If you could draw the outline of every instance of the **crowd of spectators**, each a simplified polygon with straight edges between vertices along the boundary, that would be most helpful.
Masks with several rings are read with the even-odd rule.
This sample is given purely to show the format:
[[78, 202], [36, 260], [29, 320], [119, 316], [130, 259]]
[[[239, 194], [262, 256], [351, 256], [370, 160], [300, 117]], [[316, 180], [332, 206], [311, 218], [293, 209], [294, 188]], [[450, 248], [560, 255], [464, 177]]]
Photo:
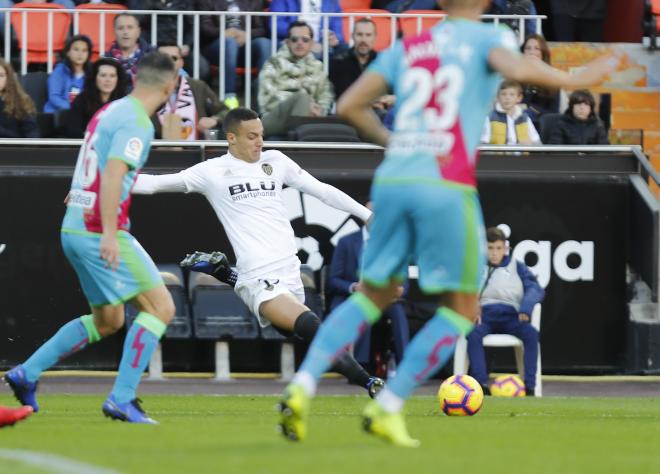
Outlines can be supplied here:
[[[240, 73], [244, 62], [248, 27], [245, 12], [291, 12], [276, 18], [274, 33], [269, 16], [250, 17], [251, 63], [257, 102], [267, 138], [286, 138], [291, 117], [321, 117], [332, 115], [335, 102], [377, 56], [374, 46], [378, 33], [377, 25], [371, 18], [356, 18], [350, 38], [344, 38], [344, 26], [340, 17], [329, 17], [326, 24], [317, 13], [341, 13], [340, 0], [178, 0], [117, 0], [106, 2], [125, 5], [128, 10], [115, 16], [112, 44], [96, 63], [91, 64], [93, 45], [89, 36], [76, 35], [69, 38], [48, 80], [48, 99], [40, 112], [58, 114], [56, 136], [81, 137], [88, 119], [105, 103], [125, 95], [132, 89], [136, 64], [143, 55], [153, 49], [151, 15], [133, 15], [130, 10], [151, 10], [163, 12], [156, 19], [158, 45], [167, 50], [180, 68], [179, 86], [171, 98], [153, 118], [158, 137], [182, 139], [203, 138], [208, 130], [220, 129], [223, 115], [239, 105]], [[537, 144], [542, 142], [572, 144], [607, 144], [607, 132], [596, 114], [598, 103], [587, 90], [572, 94], [566, 114], [560, 114], [561, 91], [547, 90], [530, 85], [507, 82], [500, 88], [498, 99], [484, 126], [482, 142], [492, 144]], [[551, 0], [555, 18], [577, 30], [602, 31], [597, 22], [604, 14], [604, 0]], [[24, 99], [7, 98], [8, 89], [2, 92], [5, 116], [8, 104], [23, 103], [24, 108], [9, 107], [16, 122], [10, 131], [0, 130], [0, 136], [33, 136], [37, 133], [32, 110]], [[524, 27], [526, 38], [521, 47], [522, 53], [550, 64], [550, 50], [544, 37], [536, 32], [536, 20], [527, 20]], [[166, 15], [166, 11], [194, 10], [236, 13], [224, 16], [204, 14], [200, 19], [200, 53], [197, 68], [201, 80], [191, 78], [194, 36], [191, 16]], [[493, 0], [488, 14], [534, 15], [538, 12], [532, 0]], [[435, 0], [382, 0], [371, 4], [397, 13], [412, 9], [436, 9]], [[373, 104], [374, 110], [390, 129], [396, 100], [395, 95], [385, 95]], [[544, 126], [543, 116], [554, 116], [552, 134], [539, 133]], [[329, 46], [328, 74], [321, 60], [324, 38]], [[72, 0], [52, 1], [70, 9], [87, 2]], [[223, 74], [222, 100], [213, 92], [219, 88], [218, 74]], [[501, 20], [515, 31], [521, 27], [518, 20]], [[271, 33], [277, 36], [277, 51], [272, 55]], [[13, 6], [12, 0], [0, 0], [0, 6]], [[219, 64], [221, 45], [224, 50], [224, 64]], [[570, 36], [567, 27], [556, 35]], [[573, 39], [596, 39], [573, 34]], [[224, 30], [224, 45], [220, 44], [220, 31]]]

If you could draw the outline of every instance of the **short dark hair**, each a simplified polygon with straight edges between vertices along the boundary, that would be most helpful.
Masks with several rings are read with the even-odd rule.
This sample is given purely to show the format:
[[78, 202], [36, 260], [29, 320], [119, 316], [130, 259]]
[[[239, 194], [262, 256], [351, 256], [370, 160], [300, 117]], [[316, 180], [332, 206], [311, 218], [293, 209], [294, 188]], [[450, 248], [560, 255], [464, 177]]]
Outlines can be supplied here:
[[591, 114], [595, 114], [595, 99], [593, 95], [589, 90], [585, 89], [580, 89], [572, 92], [569, 97], [569, 102], [568, 109], [572, 112], [573, 106], [578, 104], [585, 103], [591, 107]]
[[504, 233], [500, 228], [496, 227], [489, 227], [486, 232], [487, 243], [492, 243], [500, 241], [506, 242], [506, 237]]
[[518, 90], [519, 94], [523, 95], [523, 89], [522, 84], [514, 80], [508, 79], [504, 79], [500, 84], [498, 88], [498, 93], [503, 90], [508, 89], [514, 89]]
[[309, 24], [303, 21], [293, 21], [289, 26], [287, 32], [287, 37], [288, 39], [291, 35], [291, 30], [294, 28], [300, 27], [304, 27], [308, 28], [310, 35], [311, 38], [315, 37], [314, 36], [313, 30]]
[[229, 111], [223, 120], [223, 130], [225, 134], [230, 133], [230, 132], [236, 134], [242, 122], [257, 119], [259, 118], [258, 114], [254, 111], [250, 109], [242, 107], [238, 107]]
[[163, 47], [174, 47], [178, 49], [180, 56], [181, 54], [182, 57], [183, 53], [181, 46], [175, 42], [170, 41], [166, 41], [158, 44], [156, 50], [157, 50]]
[[113, 20], [113, 28], [116, 28], [117, 23], [120, 18], [123, 17], [129, 17], [134, 18], [139, 28], [140, 24], [139, 20], [136, 15], [130, 13], [124, 12], [121, 13], [117, 14]]
[[137, 64], [137, 69], [136, 82], [145, 85], [153, 85], [165, 83], [168, 79], [167, 75], [170, 74], [170, 81], [177, 71], [175, 64], [169, 56], [163, 53], [157, 51], [153, 51], [142, 56]]

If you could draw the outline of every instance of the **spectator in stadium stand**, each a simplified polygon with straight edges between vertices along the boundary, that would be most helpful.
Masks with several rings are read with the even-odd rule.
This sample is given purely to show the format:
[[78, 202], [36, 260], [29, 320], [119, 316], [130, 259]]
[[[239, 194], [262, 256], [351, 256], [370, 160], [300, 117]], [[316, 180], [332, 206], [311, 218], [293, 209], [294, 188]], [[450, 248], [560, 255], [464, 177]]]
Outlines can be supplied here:
[[541, 139], [526, 110], [519, 105], [522, 100], [522, 87], [520, 83], [506, 79], [500, 84], [495, 105], [485, 123], [481, 139], [481, 143], [501, 145], [512, 145], [517, 144], [526, 145], [541, 144]]
[[527, 396], [533, 396], [535, 392], [538, 351], [539, 332], [530, 324], [532, 311], [535, 305], [543, 300], [544, 291], [528, 267], [522, 262], [515, 260], [509, 255], [504, 231], [496, 227], [487, 228], [488, 263], [480, 296], [481, 315], [473, 330], [467, 337], [468, 354], [470, 362], [470, 374], [483, 386], [485, 394], [490, 394], [483, 341], [484, 336], [492, 333], [509, 334], [516, 336], [523, 341], [524, 355], [524, 380]]
[[85, 130], [89, 121], [97, 111], [107, 103], [123, 97], [128, 93], [127, 89], [128, 77], [120, 63], [112, 58], [100, 58], [93, 65], [90, 71], [86, 76], [83, 90], [76, 98], [69, 109], [63, 113], [59, 133], [68, 138], [83, 138]]
[[152, 116], [156, 138], [160, 138], [180, 140], [194, 140], [204, 137], [203, 133], [208, 130], [220, 128], [223, 116], [228, 112], [228, 108], [220, 102], [217, 96], [205, 82], [188, 77], [182, 72], [183, 60], [181, 47], [175, 44], [164, 43], [158, 46], [158, 51], [168, 55], [174, 62], [179, 72], [179, 81], [168, 102]]
[[140, 37], [141, 30], [138, 19], [133, 15], [129, 13], [119, 13], [114, 20], [114, 27], [115, 39], [111, 44], [110, 48], [105, 54], [106, 57], [110, 57], [116, 59], [122, 66], [130, 79], [128, 87], [130, 92], [135, 78], [137, 61], [145, 54], [153, 50], [152, 46]]
[[[330, 305], [331, 312], [356, 291], [359, 279], [358, 274], [364, 243], [369, 239], [369, 232], [366, 225], [362, 229], [342, 237], [338, 242], [332, 257], [328, 279], [328, 292], [332, 297]], [[394, 344], [396, 360], [398, 364], [403, 357], [403, 353], [410, 337], [408, 321], [403, 305], [400, 301], [396, 301], [384, 311], [384, 317], [389, 321]], [[371, 352], [371, 328], [368, 328], [364, 333], [355, 343], [353, 353], [356, 360], [364, 366], [369, 365]], [[367, 203], [366, 207], [372, 210], [371, 203]]]
[[[306, 23], [311, 27], [313, 43], [311, 50], [319, 58], [322, 52], [322, 18], [317, 14], [322, 13], [342, 13], [338, 0], [273, 0], [270, 7], [271, 12], [299, 12], [299, 16], [277, 16], [277, 36], [281, 41], [288, 37], [290, 24], [299, 20]], [[346, 48], [343, 36], [343, 26], [341, 17], [328, 17], [328, 29], [325, 33], [327, 37], [331, 55], [337, 54]]]
[[83, 89], [85, 76], [90, 66], [90, 56], [92, 49], [92, 42], [90, 38], [84, 35], [75, 35], [68, 39], [61, 53], [61, 60], [55, 66], [48, 79], [48, 100], [44, 106], [44, 112], [51, 113], [70, 108], [72, 102]]
[[[177, 15], [162, 13], [174, 11], [189, 11], [191, 6], [189, 0], [126, 0], [125, 4], [129, 10], [150, 10], [159, 11], [156, 22], [156, 28], [158, 43], [178, 44], [178, 20]], [[194, 40], [193, 35], [193, 16], [185, 15], [181, 17], [183, 30], [181, 47], [184, 58], [184, 71], [193, 71], [194, 65], [191, 53]], [[137, 15], [141, 30], [141, 37], [147, 44], [151, 42], [152, 15]], [[210, 71], [208, 61], [200, 54], [199, 59], [199, 77], [207, 80], [210, 76]]]
[[550, 0], [550, 4], [553, 18], [555, 37], [555, 41], [601, 42], [603, 38], [604, 24], [607, 13], [607, 0]]
[[576, 145], [608, 145], [609, 141], [607, 132], [603, 124], [595, 112], [595, 100], [590, 91], [585, 89], [572, 92], [569, 97], [569, 104], [567, 109], [564, 114], [550, 132], [548, 143], [553, 144]]
[[34, 138], [39, 137], [39, 131], [36, 120], [37, 111], [33, 101], [21, 86], [19, 82], [12, 65], [0, 58], [0, 138]]
[[[238, 107], [239, 103], [236, 96], [237, 86], [237, 74], [236, 70], [240, 58], [245, 58], [246, 26], [247, 17], [243, 15], [226, 15], [225, 20], [225, 59], [224, 64], [225, 86], [225, 104], [231, 109]], [[252, 66], [260, 70], [271, 54], [271, 42], [267, 35], [267, 18], [263, 16], [251, 16], [251, 36]], [[220, 43], [219, 35], [221, 16], [201, 16], [200, 24], [202, 44], [206, 45], [203, 52], [207, 60], [212, 64], [217, 66], [219, 61]], [[202, 11], [243, 12], [259, 12], [265, 10], [267, 4], [262, 0], [197, 0], [196, 9]]]
[[[559, 89], [554, 91], [532, 85], [523, 84], [523, 99], [522, 103], [526, 105], [528, 114], [537, 129], [539, 128], [539, 119], [544, 113], [559, 113], [560, 93]], [[544, 62], [549, 65], [551, 64], [551, 52], [545, 39], [542, 35], [536, 34], [532, 34], [527, 36], [521, 48], [522, 53], [527, 56], [536, 58]]]
[[[536, 15], [537, 11], [534, 3], [530, 0], [492, 0], [490, 8], [484, 13], [495, 15]], [[524, 32], [525, 36], [537, 33], [536, 20], [530, 19], [525, 21], [525, 28]], [[520, 28], [520, 21], [513, 19], [505, 19], [498, 22], [501, 24], [506, 24], [518, 35]]]
[[[335, 95], [338, 99], [344, 92], [362, 73], [371, 62], [376, 58], [377, 54], [373, 49], [376, 38], [376, 27], [374, 21], [368, 18], [361, 18], [355, 22], [352, 37], [354, 46], [333, 57], [330, 63], [329, 77], [334, 87]], [[385, 95], [374, 103], [374, 109], [382, 120], [396, 100], [394, 95]]]
[[334, 98], [332, 85], [323, 70], [323, 64], [315, 58], [311, 51], [312, 41], [312, 28], [304, 22], [294, 22], [289, 25], [289, 33], [285, 44], [266, 62], [259, 75], [258, 103], [262, 114], [261, 118], [265, 131], [265, 137], [283, 134], [286, 130], [287, 119], [291, 116], [326, 116], [330, 111]]

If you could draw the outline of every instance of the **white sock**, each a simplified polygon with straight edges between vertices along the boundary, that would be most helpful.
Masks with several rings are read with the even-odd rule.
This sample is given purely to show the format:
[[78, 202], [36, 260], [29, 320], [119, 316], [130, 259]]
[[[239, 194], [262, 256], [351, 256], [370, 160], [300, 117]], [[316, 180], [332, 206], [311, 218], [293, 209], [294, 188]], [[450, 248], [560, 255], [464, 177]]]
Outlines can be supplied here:
[[301, 371], [296, 373], [292, 379], [292, 383], [302, 386], [305, 392], [311, 397], [315, 396], [317, 386], [317, 382], [312, 375], [308, 372]]
[[403, 399], [392, 392], [386, 387], [377, 394], [376, 399], [377, 402], [386, 412], [391, 413], [397, 413], [401, 411], [403, 407], [404, 403], [404, 399]]

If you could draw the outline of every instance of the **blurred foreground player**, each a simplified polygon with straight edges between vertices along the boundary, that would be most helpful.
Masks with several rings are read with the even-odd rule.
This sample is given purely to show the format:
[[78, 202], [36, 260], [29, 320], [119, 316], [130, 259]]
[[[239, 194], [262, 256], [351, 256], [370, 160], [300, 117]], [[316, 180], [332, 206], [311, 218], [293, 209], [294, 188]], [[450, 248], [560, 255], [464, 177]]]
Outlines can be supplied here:
[[174, 304], [153, 261], [129, 231], [130, 190], [140, 170], [147, 160], [154, 130], [149, 118], [172, 93], [177, 78], [174, 64], [168, 55], [152, 53], [143, 56], [138, 66], [136, 86], [131, 94], [100, 109], [88, 124], [67, 200], [67, 210], [61, 229], [61, 240], [65, 255], [74, 268], [92, 312], [67, 323], [26, 361], [10, 370], [4, 377], [22, 405], [30, 405], [36, 413], [39, 409], [36, 397], [37, 382], [41, 373], [69, 355], [118, 331], [124, 324], [124, 303], [129, 301], [140, 311], [126, 337], [118, 373], [113, 389], [103, 405], [102, 412], [108, 417], [134, 423], [155, 423], [141, 408], [136, 397], [137, 386], [153, 351], [174, 314]]
[[[352, 343], [366, 327], [379, 319], [383, 310], [391, 303], [413, 257], [419, 268], [419, 285], [425, 293], [438, 295], [439, 308], [436, 314], [411, 341], [395, 376], [363, 412], [363, 426], [366, 431], [399, 446], [416, 447], [420, 443], [409, 435], [401, 412], [405, 401], [417, 386], [437, 372], [452, 355], [457, 337], [470, 332], [478, 311], [478, 291], [485, 261], [485, 247], [482, 215], [475, 186], [476, 150], [482, 126], [502, 75], [521, 82], [572, 89], [597, 83], [619, 62], [613, 58], [601, 58], [573, 76], [536, 61], [520, 56], [515, 36], [506, 29], [480, 23], [478, 19], [490, 0], [444, 0], [441, 5], [449, 15], [447, 19], [421, 35], [398, 42], [389, 50], [381, 53], [358, 80], [341, 98], [338, 105], [339, 114], [359, 129], [363, 138], [387, 147], [385, 159], [376, 172], [372, 192], [374, 217], [364, 255], [360, 289], [330, 315], [319, 331], [293, 381], [285, 390], [280, 403], [280, 428], [289, 440], [305, 439], [310, 400], [314, 395], [319, 377], [333, 361], [339, 349]], [[371, 109], [371, 102], [387, 92], [390, 87], [397, 98], [395, 125], [391, 137]]]

